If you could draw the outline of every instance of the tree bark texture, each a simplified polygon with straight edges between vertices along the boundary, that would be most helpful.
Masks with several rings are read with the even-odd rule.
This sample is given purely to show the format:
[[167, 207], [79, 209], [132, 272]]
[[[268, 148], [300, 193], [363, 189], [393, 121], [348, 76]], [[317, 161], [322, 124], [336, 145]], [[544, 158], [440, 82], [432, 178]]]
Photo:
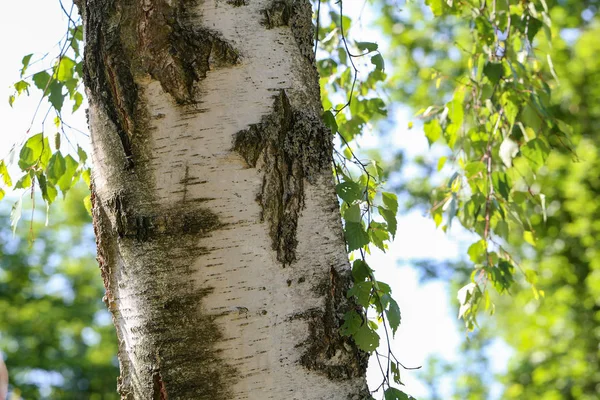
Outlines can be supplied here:
[[118, 388], [123, 399], [361, 399], [369, 397], [365, 380], [366, 358], [349, 339], [338, 335], [345, 311], [354, 306], [345, 296], [351, 280], [331, 170], [331, 133], [322, 123], [317, 71], [314, 67], [311, 14], [309, 0], [84, 0], [80, 3], [85, 30], [85, 81], [90, 103], [88, 114], [93, 146], [93, 211], [100, 267], [106, 290], [105, 300], [117, 329], [121, 372]]

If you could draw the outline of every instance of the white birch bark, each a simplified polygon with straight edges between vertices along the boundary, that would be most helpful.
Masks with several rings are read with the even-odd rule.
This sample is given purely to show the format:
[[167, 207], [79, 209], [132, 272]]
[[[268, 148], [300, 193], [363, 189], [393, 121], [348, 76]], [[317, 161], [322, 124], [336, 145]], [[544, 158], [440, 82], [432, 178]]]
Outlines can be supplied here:
[[117, 329], [121, 375], [118, 388], [123, 399], [367, 399], [365, 378], [366, 358], [349, 339], [338, 334], [344, 312], [352, 305], [345, 299], [350, 277], [330, 165], [331, 136], [320, 121], [321, 106], [312, 52], [311, 8], [308, 1], [223, 0], [88, 0], [81, 5], [86, 33], [86, 84], [90, 100], [89, 117], [93, 146], [93, 198], [99, 262], [107, 291], [105, 299]]

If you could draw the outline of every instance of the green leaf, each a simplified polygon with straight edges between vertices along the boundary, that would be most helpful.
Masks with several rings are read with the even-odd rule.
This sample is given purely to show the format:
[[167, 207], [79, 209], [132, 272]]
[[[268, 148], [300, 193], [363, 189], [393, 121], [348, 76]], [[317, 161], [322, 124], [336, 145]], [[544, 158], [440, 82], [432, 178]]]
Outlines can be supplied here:
[[384, 395], [385, 400], [409, 400], [413, 398], [409, 396], [408, 395], [396, 388], [390, 387], [389, 388], [385, 390]]
[[492, 84], [496, 84], [499, 82], [503, 75], [503, 67], [501, 63], [496, 63], [488, 62], [484, 68], [484, 75], [489, 79]]
[[46, 71], [42, 71], [35, 74], [34, 74], [32, 78], [36, 87], [43, 91], [44, 91], [44, 96], [47, 92], [47, 88], [48, 88], [51, 77]]
[[33, 55], [33, 53], [32, 53], [23, 57], [22, 62], [23, 67], [22, 67], [20, 75], [20, 77], [23, 77], [29, 65], [31, 59]]
[[511, 125], [515, 123], [519, 110], [518, 106], [513, 102], [513, 99], [510, 99], [509, 96], [503, 96], [503, 100], [502, 103], [505, 115]]
[[397, 384], [402, 384], [400, 374], [400, 370], [398, 364], [395, 362], [391, 362], [391, 370], [394, 382]]
[[440, 124], [436, 117], [428, 122], [424, 124], [423, 128], [426, 136], [428, 140], [430, 147], [434, 143], [441, 137], [442, 133], [442, 129]]
[[376, 350], [379, 344], [379, 335], [375, 332], [366, 324], [363, 324], [356, 333], [352, 336], [357, 346], [362, 350], [368, 352], [372, 352]]
[[83, 27], [82, 25], [78, 25], [73, 28], [71, 28], [71, 34], [72, 34], [74, 39], [78, 41], [82, 41], [83, 39]]
[[359, 204], [354, 204], [346, 209], [344, 213], [344, 220], [347, 222], [352, 222], [359, 223], [362, 221], [361, 210]]
[[81, 93], [80, 92], [76, 92], [73, 97], [74, 103], [72, 111], [73, 113], [78, 110], [83, 102], [83, 97]]
[[71, 99], [73, 99], [74, 96], [76, 92], [76, 89], [80, 82], [78, 79], [70, 79], [63, 82], [62, 82], [67, 89], [68, 92]]
[[543, 24], [541, 21], [529, 15], [528, 20], [528, 24], [527, 33], [528, 39], [531, 43], [532, 42], [534, 38], [539, 31]]
[[361, 248], [369, 243], [369, 236], [363, 227], [362, 223], [347, 222], [344, 230], [346, 242], [348, 243], [348, 251], [350, 252]]
[[[444, 10], [447, 6], [444, 0], [426, 0], [426, 4], [430, 7], [435, 17], [442, 15]], [[388, 400], [387, 397], [386, 400]]]
[[15, 185], [15, 189], [26, 189], [31, 187], [32, 182], [30, 173], [27, 173], [21, 177], [16, 183]]
[[334, 134], [338, 132], [338, 126], [335, 117], [332, 112], [328, 110], [323, 113], [323, 120], [326, 126], [328, 126]]
[[354, 201], [362, 199], [364, 191], [362, 187], [355, 182], [351, 181], [346, 181], [336, 185], [336, 192], [340, 198], [348, 204], [352, 204]]
[[14, 85], [15, 90], [16, 90], [18, 95], [21, 95], [23, 91], [27, 91], [28, 93], [28, 89], [30, 85], [28, 82], [22, 80], [17, 82]]
[[8, 187], [12, 187], [12, 180], [10, 176], [6, 165], [4, 161], [5, 160], [0, 160], [0, 175], [2, 178], [3, 183]]
[[360, 259], [356, 259], [353, 264], [352, 271], [353, 278], [355, 282], [362, 282], [369, 278], [371, 278], [372, 274], [372, 270], [364, 260]]
[[89, 215], [92, 216], [92, 210], [91, 195], [87, 195], [83, 200], [84, 206]]
[[351, 336], [355, 334], [365, 322], [365, 318], [356, 311], [352, 310], [353, 311], [346, 312], [344, 316], [344, 322], [340, 329], [342, 335], [347, 336]]
[[370, 240], [377, 247], [381, 250], [385, 252], [387, 250], [385, 242], [389, 241], [389, 233], [386, 224], [379, 223], [371, 220], [370, 226], [368, 232]]
[[507, 221], [499, 220], [494, 230], [497, 235], [505, 239], [507, 239], [509, 234], [509, 229]]
[[509, 196], [511, 188], [511, 184], [510, 180], [508, 176], [505, 172], [495, 171], [492, 174], [492, 180], [493, 186], [496, 191], [501, 194], [504, 199], [509, 200]]
[[481, 239], [470, 246], [468, 250], [468, 254], [472, 262], [478, 264], [484, 262], [486, 254], [487, 248], [487, 244], [485, 240]]
[[461, 127], [464, 120], [464, 106], [463, 104], [465, 95], [464, 90], [456, 89], [454, 97], [452, 101], [448, 103], [449, 113], [448, 111], [448, 116], [452, 122], [452, 124], [458, 129]]
[[66, 167], [65, 160], [60, 151], [53, 154], [49, 161], [46, 172], [48, 179], [52, 184], [56, 184], [60, 178], [64, 175], [66, 171]]
[[443, 168], [447, 160], [447, 156], [443, 156], [439, 158], [437, 165], [437, 171], [440, 172]]
[[65, 96], [62, 91], [64, 85], [58, 81], [54, 80], [50, 85], [49, 90], [49, 100], [52, 105], [56, 110], [60, 112], [62, 108], [64, 102]]
[[382, 198], [383, 202], [387, 209], [391, 211], [395, 214], [397, 213], [398, 209], [398, 202], [397, 195], [393, 193], [389, 192], [382, 192]]
[[564, 133], [569, 136], [569, 137], [573, 135], [573, 128], [562, 120], [556, 120], [556, 123], [559, 129]]
[[73, 71], [76, 63], [68, 57], [63, 56], [60, 61], [56, 67], [55, 76], [58, 81], [64, 82], [68, 80], [73, 79]]
[[531, 128], [535, 132], [539, 132], [542, 127], [543, 122], [536, 108], [528, 104], [522, 108], [519, 119], [522, 121], [526, 128]]
[[369, 42], [356, 42], [356, 47], [357, 45], [358, 49], [363, 51], [366, 50], [370, 52], [376, 51], [378, 48], [378, 47], [377, 43]]
[[371, 293], [373, 286], [373, 281], [364, 281], [362, 282], [355, 282], [351, 289], [349, 289], [347, 293], [347, 297], [351, 297], [354, 296], [358, 305], [366, 308], [370, 305]]
[[397, 303], [394, 299], [389, 296], [389, 306], [386, 312], [387, 319], [390, 326], [392, 330], [394, 336], [400, 324], [401, 320], [401, 313], [399, 307]]
[[392, 211], [382, 207], [378, 207], [378, 210], [380, 214], [384, 219], [387, 224], [388, 228], [388, 230], [392, 236], [394, 238], [397, 231], [397, 222], [396, 213]]
[[391, 294], [391, 288], [387, 283], [380, 281], [376, 281], [375, 286], [380, 295], [380, 296], [384, 294]]
[[91, 182], [91, 172], [90, 168], [86, 168], [82, 173], [82, 178], [85, 183], [89, 189]]
[[497, 267], [493, 267], [488, 271], [495, 286], [500, 293], [506, 290], [508, 290], [514, 281], [514, 273], [513, 275], [514, 267], [508, 261], [503, 260], [498, 263]]
[[57, 184], [61, 190], [64, 195], [69, 190], [73, 183], [73, 179], [78, 167], [78, 162], [70, 155], [68, 155], [64, 158], [65, 162], [65, 171], [63, 175], [58, 179]]
[[384, 69], [384, 60], [381, 54], [377, 54], [371, 57], [371, 62], [374, 66], [375, 64], [375, 70], [378, 71], [383, 71]]
[[526, 242], [535, 247], [536, 245], [535, 238], [532, 232], [530, 231], [524, 231], [523, 233], [523, 237]]
[[48, 204], [51, 204], [55, 199], [57, 195], [57, 191], [55, 187], [51, 183], [47, 181], [46, 176], [41, 172], [37, 174], [37, 178], [38, 184], [42, 193], [42, 198], [47, 201]]
[[526, 280], [529, 284], [534, 285], [536, 284], [538, 279], [538, 275], [536, 271], [531, 269], [529, 269], [525, 271], [525, 274]]
[[526, 143], [525, 145], [520, 148], [521, 153], [528, 162], [531, 167], [535, 172], [544, 165], [545, 161], [549, 154], [549, 149], [545, 142], [541, 139], [535, 138]]
[[85, 163], [87, 159], [87, 154], [78, 144], [77, 151], [78, 156], [80, 164], [85, 164]]
[[38, 133], [27, 140], [23, 146], [20, 152], [18, 166], [23, 170], [25, 170], [36, 164], [40, 159], [42, 155], [44, 148], [44, 137], [43, 133]]

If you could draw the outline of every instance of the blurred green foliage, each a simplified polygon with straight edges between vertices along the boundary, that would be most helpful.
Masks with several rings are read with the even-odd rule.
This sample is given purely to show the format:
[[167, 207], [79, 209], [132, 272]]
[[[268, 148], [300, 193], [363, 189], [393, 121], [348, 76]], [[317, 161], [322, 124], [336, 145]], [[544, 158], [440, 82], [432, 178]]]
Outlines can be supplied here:
[[[544, 39], [533, 44], [549, 53], [552, 63], [540, 58], [541, 72], [555, 81], [549, 106], [552, 115], [570, 125], [572, 147], [556, 145], [546, 161], [546, 165], [527, 177], [524, 189], [545, 195], [545, 199], [528, 210], [532, 238], [510, 235], [501, 242], [521, 264], [524, 274], [518, 274], [508, 296], [496, 300], [496, 315], [482, 324], [485, 329], [464, 344], [482, 355], [491, 339], [500, 338], [514, 350], [506, 374], [498, 378], [502, 385], [501, 399], [570, 399], [587, 400], [598, 399], [600, 390], [600, 234], [600, 137], [596, 130], [600, 123], [600, 18], [597, 14], [599, 1], [548, 1], [547, 5], [553, 24], [554, 39], [551, 47]], [[386, 56], [393, 66], [391, 90], [395, 97], [418, 109], [425, 104], [443, 104], [449, 99], [456, 84], [454, 79], [461, 76], [467, 68], [468, 54], [463, 50], [470, 37], [469, 26], [450, 16], [443, 22], [433, 18], [420, 2], [410, 2], [401, 10], [394, 1], [384, 3], [379, 23], [385, 34], [391, 36], [390, 51]], [[454, 380], [452, 391], [455, 399], [485, 399], [490, 395], [483, 391], [493, 378], [487, 368], [469, 369], [475, 361], [466, 356], [459, 365], [436, 366], [440, 378], [447, 372], [460, 379]], [[435, 186], [431, 179], [436, 174], [426, 162], [419, 177], [402, 185], [412, 194], [409, 206], [422, 206], [429, 203], [429, 190]], [[531, 290], [532, 283], [545, 292], [545, 298], [536, 299]], [[431, 387], [434, 399], [439, 389], [434, 378], [425, 376]], [[438, 83], [431, 79], [433, 71], [444, 78]], [[427, 274], [435, 270], [428, 266]]]
[[[10, 228], [8, 202], [4, 202], [0, 211], [0, 337], [0, 348], [9, 370], [11, 391], [25, 399], [116, 399], [116, 379], [118, 372], [116, 357], [116, 338], [110, 316], [101, 300], [104, 291], [95, 259], [95, 247], [91, 219], [81, 202], [88, 190], [80, 184], [70, 192], [66, 199], [53, 205], [49, 225], [45, 228], [46, 211], [40, 200], [33, 214], [34, 222], [30, 226], [31, 204], [23, 203], [23, 218], [14, 238]], [[36, 240], [29, 242], [27, 232], [31, 228]]]

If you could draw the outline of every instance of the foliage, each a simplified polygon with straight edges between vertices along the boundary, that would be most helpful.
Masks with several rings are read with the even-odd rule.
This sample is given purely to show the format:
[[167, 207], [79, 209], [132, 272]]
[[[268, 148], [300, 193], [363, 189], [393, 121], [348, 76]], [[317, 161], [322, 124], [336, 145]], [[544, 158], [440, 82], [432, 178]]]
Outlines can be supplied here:
[[[513, 300], [515, 309], [523, 312], [506, 312], [499, 314], [496, 323], [500, 336], [517, 351], [503, 380], [505, 387], [504, 398], [511, 399], [528, 398], [551, 399], [597, 399], [600, 377], [600, 337], [597, 330], [600, 325], [599, 303], [600, 295], [600, 246], [597, 240], [600, 235], [600, 208], [596, 199], [600, 196], [600, 141], [596, 131], [600, 118], [600, 109], [598, 105], [600, 63], [596, 55], [600, 48], [597, 38], [600, 33], [597, 16], [596, 23], [583, 30], [573, 46], [563, 41], [554, 48], [555, 69], [561, 80], [561, 86], [556, 92], [555, 112], [573, 127], [577, 161], [573, 162], [573, 154], [552, 154], [538, 179], [550, 201], [546, 218], [533, 218], [532, 223], [537, 234], [536, 248], [524, 264], [539, 272], [533, 277], [548, 294], [542, 303], [532, 302], [526, 292], [516, 292]], [[512, 240], [512, 245], [522, 254], [529, 254], [527, 247]], [[556, 14], [570, 9], [557, 6]]]
[[[373, 391], [382, 388], [385, 399], [407, 399], [412, 398], [391, 384], [402, 384], [399, 371], [404, 367], [391, 351], [389, 329], [393, 338], [401, 322], [400, 310], [389, 285], [376, 279], [374, 271], [368, 264], [367, 257], [373, 247], [385, 252], [397, 231], [398, 200], [396, 194], [382, 190], [387, 176], [377, 161], [366, 161], [359, 158], [354, 151], [356, 138], [360, 136], [367, 125], [387, 115], [384, 101], [378, 89], [386, 78], [385, 63], [376, 43], [355, 41], [350, 39], [352, 21], [344, 12], [342, 1], [328, 7], [328, 16], [322, 16], [320, 2], [318, 6], [317, 22], [318, 30], [318, 48], [324, 56], [318, 60], [323, 108], [323, 120], [340, 140], [340, 149], [334, 152], [334, 170], [337, 181], [336, 191], [341, 201], [340, 209], [344, 224], [344, 233], [352, 266], [354, 285], [346, 295], [355, 299], [359, 307], [346, 313], [341, 331], [343, 335], [351, 336], [361, 350], [374, 354], [383, 375], [381, 385]], [[379, 328], [384, 332], [384, 338], [388, 341], [387, 354], [381, 354], [377, 351], [381, 338]]]
[[[572, 152], [570, 125], [558, 117], [551, 107], [553, 89], [558, 85], [550, 51], [554, 39], [548, 5], [543, 1], [510, 2], [473, 0], [461, 2], [432, 1], [427, 2], [436, 19], [427, 19], [422, 24], [423, 7], [414, 4], [406, 14], [397, 13], [393, 5], [385, 4], [381, 23], [387, 35], [396, 30], [401, 32], [393, 37], [390, 46], [392, 58], [414, 54], [414, 58], [405, 63], [403, 57], [398, 71], [390, 80], [391, 85], [406, 86], [405, 92], [413, 96], [411, 104], [422, 106], [417, 115], [431, 146], [446, 146], [447, 152], [437, 161], [437, 170], [452, 171], [445, 184], [434, 189], [430, 213], [436, 224], [447, 231], [455, 220], [480, 237], [469, 247], [468, 254], [473, 266], [470, 282], [459, 291], [461, 305], [459, 313], [470, 331], [477, 325], [477, 313], [483, 309], [492, 312], [494, 308], [488, 289], [493, 287], [499, 293], [507, 292], [515, 282], [516, 272], [528, 279], [536, 297], [544, 296], [532, 278], [534, 271], [523, 269], [504, 244], [515, 236], [535, 246], [537, 235], [531, 222], [532, 214], [546, 215], [545, 195], [535, 180], [553, 148], [561, 152]], [[425, 102], [433, 102], [428, 108], [421, 105]]]
[[[508, 227], [500, 225], [509, 234], [497, 236], [503, 248], [509, 249], [513, 259], [522, 259], [521, 266], [524, 273], [515, 275], [510, 283], [511, 298], [498, 298], [495, 317], [486, 320], [487, 330], [484, 341], [498, 336], [515, 350], [506, 374], [501, 379], [504, 399], [597, 399], [600, 366], [598, 333], [599, 263], [597, 238], [600, 234], [597, 222], [600, 217], [596, 199], [600, 189], [598, 178], [600, 172], [597, 127], [600, 122], [599, 87], [600, 64], [596, 55], [600, 48], [596, 39], [600, 33], [596, 1], [548, 1], [546, 14], [552, 18], [552, 43], [542, 27], [533, 42], [537, 57], [531, 61], [538, 63], [537, 75], [544, 78], [551, 86], [551, 96], [546, 100], [545, 109], [556, 123], [547, 139], [550, 152], [540, 168], [539, 163], [544, 157], [535, 154], [539, 143], [523, 148], [523, 141], [516, 141], [520, 148], [511, 168], [519, 167], [523, 175], [507, 176], [513, 187], [507, 188], [491, 181], [501, 198], [508, 192], [508, 202], [519, 202], [526, 218], [522, 237], [513, 227], [515, 221], [509, 221]], [[391, 81], [409, 95], [411, 104], [418, 109], [424, 103], [449, 98], [455, 85], [468, 70], [471, 53], [460, 50], [459, 46], [471, 40], [469, 26], [458, 23], [451, 14], [442, 22], [428, 18], [421, 7], [411, 6], [410, 12], [400, 15], [390, 4], [384, 8], [381, 24], [387, 32], [403, 29], [392, 41], [388, 58], [400, 66]], [[465, 386], [454, 385], [455, 398], [481, 398], [482, 382], [489, 382], [490, 377], [486, 367], [463, 374]], [[420, 204], [429, 195], [418, 186], [430, 187], [431, 168], [427, 166], [418, 181], [404, 186], [414, 195], [412, 204]], [[478, 241], [469, 249], [471, 262], [477, 263], [483, 242]], [[417, 63], [427, 59], [430, 68], [442, 79], [439, 84]], [[466, 359], [459, 364], [448, 366], [456, 383], [457, 372], [474, 361]], [[471, 336], [469, 346], [486, 344], [478, 341], [483, 334], [480, 330], [475, 337]], [[532, 123], [521, 106], [515, 121], [523, 119]], [[543, 290], [546, 296], [537, 300], [535, 295]], [[543, 2], [520, 2], [543, 7]], [[458, 207], [458, 216], [461, 223], [465, 217]], [[441, 173], [452, 174], [447, 165]], [[417, 54], [415, 58], [406, 58], [407, 54]], [[536, 128], [536, 138], [542, 137]], [[510, 60], [510, 50], [505, 57]], [[559, 133], [567, 133], [568, 139]]]
[[57, 227], [44, 227], [44, 214], [39, 212], [34, 215], [34, 228], [38, 237], [31, 247], [26, 238], [13, 237], [8, 222], [6, 202], [1, 210], [0, 237], [0, 310], [0, 346], [4, 353], [9, 371], [12, 392], [28, 399], [74, 399], [79, 398], [98, 399], [116, 399], [116, 339], [109, 315], [101, 300], [103, 289], [95, 267], [94, 240], [89, 216], [80, 202], [87, 189], [80, 185], [75, 188], [60, 208], [53, 210], [52, 221]]
[[[64, 121], [62, 116], [66, 99], [72, 102], [71, 112], [76, 112], [83, 103], [84, 97], [80, 90], [83, 74], [83, 63], [80, 49], [83, 38], [83, 29], [81, 23], [73, 20], [71, 16], [75, 14], [73, 5], [69, 13], [65, 10], [69, 20], [66, 33], [59, 45], [59, 53], [50, 68], [36, 70], [47, 55], [35, 60], [33, 53], [23, 57], [19, 80], [13, 85], [14, 91], [8, 98], [9, 105], [13, 106], [20, 95], [30, 95], [30, 88], [35, 87], [41, 91], [40, 101], [32, 119], [28, 134], [38, 124], [38, 112], [45, 106], [45, 112], [41, 122], [41, 132], [28, 136], [20, 148], [13, 146], [6, 158], [0, 161], [0, 172], [4, 188], [0, 188], [0, 199], [5, 196], [5, 188], [13, 187], [13, 179], [7, 166], [16, 161], [21, 176], [14, 179], [14, 190], [31, 192], [32, 199], [38, 190], [43, 200], [48, 206], [56, 200], [59, 190], [64, 195], [82, 178], [90, 186], [90, 170], [86, 164], [87, 154], [78, 144], [76, 149], [68, 138], [65, 127], [70, 128]], [[10, 224], [15, 228], [21, 216], [22, 205], [18, 201], [13, 207]], [[43, 130], [46, 120], [50, 114], [55, 114], [54, 123], [56, 131], [52, 134]], [[61, 151], [61, 145], [65, 138], [70, 148], [65, 151], [64, 144]], [[84, 202], [89, 205], [89, 197]]]

